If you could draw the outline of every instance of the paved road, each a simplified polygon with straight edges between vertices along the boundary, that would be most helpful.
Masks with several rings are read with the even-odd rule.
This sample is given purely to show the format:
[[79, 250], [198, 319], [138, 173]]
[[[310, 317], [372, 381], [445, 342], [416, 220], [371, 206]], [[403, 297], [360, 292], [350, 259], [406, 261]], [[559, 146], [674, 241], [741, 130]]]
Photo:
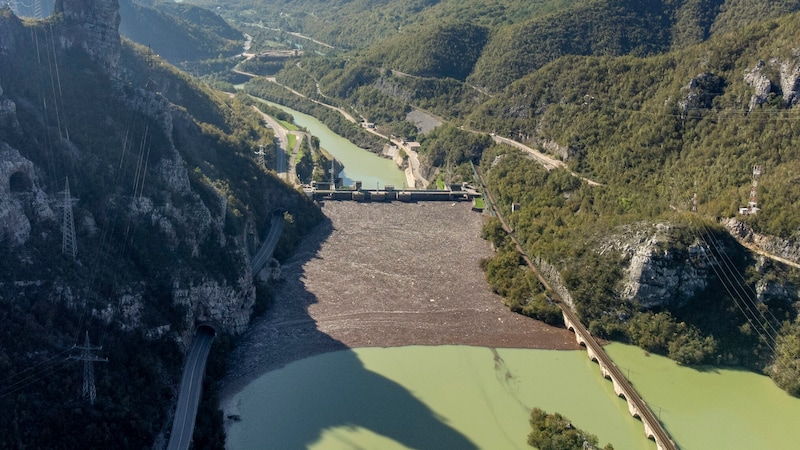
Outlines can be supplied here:
[[[511, 139], [495, 135], [491, 135], [495, 142], [501, 143], [515, 147], [531, 155], [535, 160], [549, 171], [559, 168], [567, 168], [567, 166], [564, 162], [551, 157], [530, 147]], [[590, 186], [601, 186], [602, 184], [588, 178], [583, 177], [574, 172], [569, 172], [575, 177], [587, 182]]]
[[284, 223], [283, 216], [273, 216], [271, 226], [267, 236], [264, 241], [261, 247], [251, 262], [251, 270], [253, 275], [257, 274], [269, 261], [278, 242]]
[[198, 329], [185, 365], [183, 377], [181, 384], [176, 410], [167, 450], [184, 450], [189, 448], [193, 434], [202, 387], [202, 382], [208, 356], [214, 337], [214, 332], [204, 326]]
[[288, 173], [286, 152], [289, 146], [288, 132], [279, 121], [278, 121], [269, 115], [262, 112], [254, 105], [253, 109], [260, 114], [264, 120], [273, 131], [275, 136], [278, 140], [278, 147], [276, 150], [276, 171], [280, 177], [286, 179], [286, 173]]

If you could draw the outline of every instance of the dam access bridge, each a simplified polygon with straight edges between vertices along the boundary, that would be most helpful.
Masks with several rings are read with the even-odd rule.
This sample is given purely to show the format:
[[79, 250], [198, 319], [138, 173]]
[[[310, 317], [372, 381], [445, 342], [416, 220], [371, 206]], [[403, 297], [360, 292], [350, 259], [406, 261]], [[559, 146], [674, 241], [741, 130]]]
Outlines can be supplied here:
[[315, 200], [333, 200], [367, 202], [388, 202], [395, 201], [408, 202], [431, 201], [448, 201], [452, 202], [467, 201], [473, 201], [478, 198], [482, 198], [481, 192], [465, 183], [461, 184], [454, 184], [447, 186], [443, 189], [396, 189], [389, 184], [382, 189], [363, 189], [360, 181], [353, 186], [336, 187], [329, 182], [315, 182], [308, 186], [304, 186], [303, 189], [307, 196]]

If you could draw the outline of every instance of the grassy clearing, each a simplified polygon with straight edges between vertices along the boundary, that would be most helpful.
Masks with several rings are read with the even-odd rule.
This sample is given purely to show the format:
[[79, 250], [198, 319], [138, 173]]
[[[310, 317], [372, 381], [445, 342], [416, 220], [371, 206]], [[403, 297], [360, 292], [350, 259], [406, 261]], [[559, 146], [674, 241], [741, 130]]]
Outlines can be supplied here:
[[285, 128], [290, 131], [298, 131], [301, 129], [296, 125], [292, 123], [283, 120], [279, 120], [280, 124]]

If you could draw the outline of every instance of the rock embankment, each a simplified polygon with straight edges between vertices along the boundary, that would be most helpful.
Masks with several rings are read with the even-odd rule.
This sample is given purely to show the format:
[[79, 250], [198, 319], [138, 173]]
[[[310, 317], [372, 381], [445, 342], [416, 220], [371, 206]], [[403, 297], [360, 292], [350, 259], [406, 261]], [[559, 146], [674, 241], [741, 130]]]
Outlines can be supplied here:
[[479, 259], [491, 256], [491, 245], [479, 238], [483, 217], [470, 210], [469, 204], [431, 203], [364, 204], [353, 202], [326, 202], [323, 209], [329, 220], [308, 236], [295, 255], [282, 269], [287, 281], [275, 287], [274, 303], [265, 316], [255, 320], [231, 358], [231, 370], [226, 383], [227, 393], [264, 373], [293, 361], [325, 352], [349, 348], [418, 345], [467, 345], [491, 347], [577, 349], [573, 333], [513, 313], [504, 305], [502, 299], [491, 291], [479, 266]]

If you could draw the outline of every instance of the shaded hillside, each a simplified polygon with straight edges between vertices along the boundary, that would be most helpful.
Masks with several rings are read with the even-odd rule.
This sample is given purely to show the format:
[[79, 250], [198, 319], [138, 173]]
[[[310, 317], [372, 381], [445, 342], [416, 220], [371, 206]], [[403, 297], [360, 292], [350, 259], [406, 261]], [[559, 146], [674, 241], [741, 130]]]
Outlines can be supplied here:
[[221, 18], [212, 12], [202, 8], [185, 3], [159, 3], [150, 7], [139, 4], [131, 0], [120, 0], [120, 33], [136, 42], [151, 48], [154, 52], [173, 64], [217, 58], [219, 55], [228, 56], [241, 52], [243, 38], [242, 34], [234, 29]]
[[[198, 321], [219, 323], [223, 342], [246, 327], [256, 303], [265, 303], [268, 288], [259, 285], [259, 294], [249, 268], [249, 252], [265, 233], [274, 209], [290, 211], [293, 222], [285, 227], [284, 248], [321, 217], [317, 207], [254, 162], [252, 149], [273, 139], [249, 108], [204, 89], [142, 47], [120, 39], [117, 29], [119, 18], [115, 2], [62, 0], [56, 3], [58, 14], [43, 22], [21, 22], [6, 9], [0, 9], [0, 243], [4, 256], [0, 262], [0, 374], [0, 448], [150, 448], [167, 433], [183, 356]], [[95, 363], [97, 401], [93, 407], [81, 399], [83, 367], [68, 357], [87, 334], [109, 363]], [[67, 179], [72, 199], [76, 255], [64, 251], [62, 227]], [[201, 419], [207, 433], [221, 446], [221, 417], [214, 413]], [[219, 360], [210, 362], [209, 370], [220, 372]]]
[[713, 24], [712, 31], [715, 33], [724, 33], [733, 32], [744, 26], [765, 20], [772, 19], [795, 12], [800, 11], [800, 1], [796, 0], [725, 0], [720, 9], [720, 13]]
[[381, 46], [373, 47], [372, 52], [367, 58], [368, 63], [424, 77], [443, 78], [452, 78], [464, 81], [471, 72], [488, 40], [489, 34], [488, 29], [465, 23], [438, 26], [432, 29], [416, 30], [409, 30], [385, 42]]
[[676, 8], [673, 19], [674, 23], [672, 30], [672, 47], [675, 49], [702, 42], [710, 36], [712, 26], [718, 15], [724, 0], [685, 0], [679, 8]]
[[660, 0], [642, 1], [593, 1], [565, 11], [501, 29], [494, 35], [477, 64], [470, 82], [496, 91], [547, 63], [565, 55], [616, 55], [631, 54], [642, 56], [666, 51], [670, 45], [670, 30], [671, 24], [669, 14]]

